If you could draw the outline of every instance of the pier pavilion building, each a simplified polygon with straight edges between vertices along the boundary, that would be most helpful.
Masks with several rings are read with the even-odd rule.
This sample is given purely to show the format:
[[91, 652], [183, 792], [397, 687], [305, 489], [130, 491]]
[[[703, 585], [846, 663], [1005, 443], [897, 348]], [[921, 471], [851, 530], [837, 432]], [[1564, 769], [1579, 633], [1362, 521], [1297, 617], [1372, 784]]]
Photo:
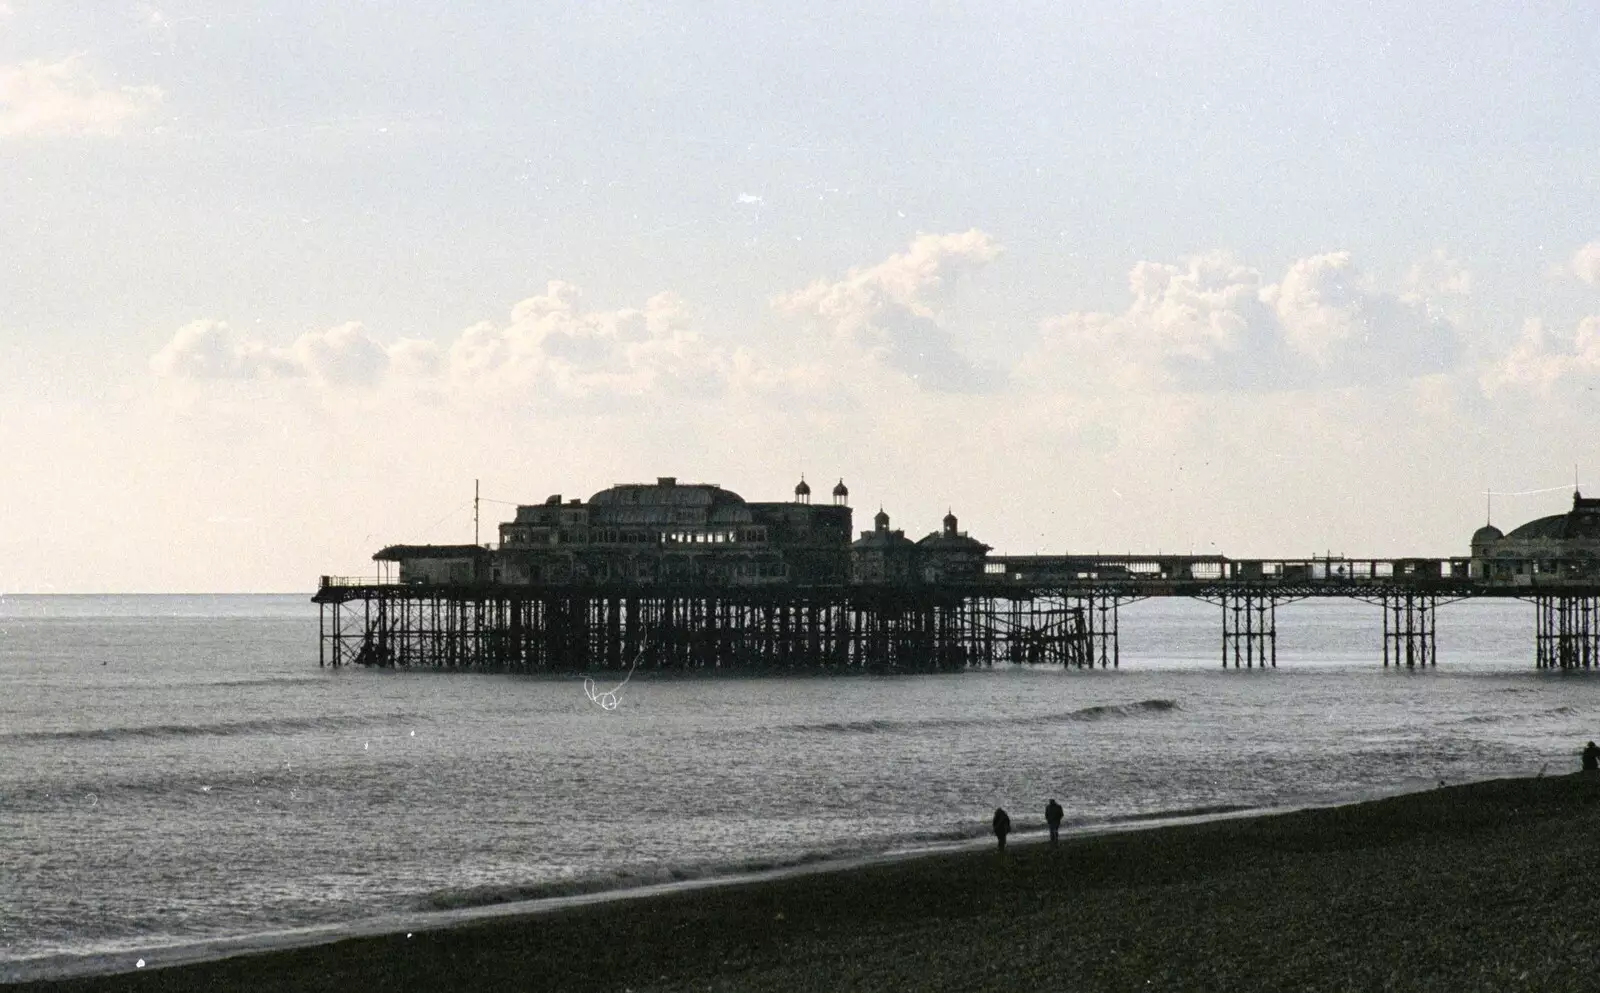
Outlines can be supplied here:
[[889, 515], [880, 509], [872, 529], [851, 542], [852, 511], [843, 479], [833, 487], [831, 504], [812, 504], [810, 484], [801, 478], [790, 502], [755, 502], [714, 484], [681, 483], [674, 477], [659, 477], [655, 483], [616, 484], [584, 500], [553, 495], [540, 504], [519, 505], [512, 520], [499, 525], [499, 548], [470, 545], [390, 545], [372, 556], [379, 562], [396, 564], [401, 583], [451, 585], [488, 583], [521, 586], [603, 585], [644, 586], [768, 586], [891, 585], [975, 581], [981, 579], [989, 546], [958, 530], [955, 514], [946, 515], [943, 528], [915, 542], [890, 525]]
[[[552, 495], [542, 504], [518, 506], [514, 519], [500, 525], [500, 547], [491, 554], [490, 581], [509, 584], [697, 584], [753, 586], [784, 583], [807, 585], [845, 582], [849, 567], [848, 547], [852, 510], [840, 499], [829, 505], [811, 505], [809, 485], [802, 481], [792, 502], [752, 502], [715, 484], [682, 484], [674, 477], [660, 477], [654, 484], [618, 484], [594, 494], [587, 501]], [[406, 579], [406, 563], [402, 560], [402, 580]]]
[[1494, 582], [1530, 586], [1560, 580], [1589, 580], [1600, 578], [1600, 499], [1584, 498], [1575, 489], [1571, 509], [1566, 513], [1543, 517], [1526, 523], [1505, 534], [1489, 523], [1477, 530], [1471, 538], [1470, 574], [1472, 578]]
[[992, 547], [958, 530], [958, 518], [951, 511], [943, 518], [941, 531], [931, 533], [918, 541], [916, 547], [916, 557], [922, 581], [928, 583], [955, 582], [976, 582], [984, 576], [987, 554]]
[[873, 531], [864, 531], [851, 546], [851, 581], [860, 584], [907, 584], [915, 577], [916, 544], [905, 535], [904, 531], [890, 528], [890, 517], [881, 507], [874, 519]]

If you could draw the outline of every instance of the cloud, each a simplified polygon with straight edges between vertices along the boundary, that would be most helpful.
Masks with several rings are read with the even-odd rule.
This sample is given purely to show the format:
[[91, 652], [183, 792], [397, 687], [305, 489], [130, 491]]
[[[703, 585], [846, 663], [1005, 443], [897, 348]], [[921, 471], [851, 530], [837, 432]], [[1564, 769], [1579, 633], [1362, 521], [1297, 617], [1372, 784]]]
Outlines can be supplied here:
[[941, 391], [984, 391], [997, 384], [997, 377], [960, 354], [950, 333], [941, 325], [937, 306], [955, 282], [993, 262], [1001, 253], [1001, 248], [989, 234], [974, 229], [961, 233], [919, 235], [906, 250], [872, 266], [853, 268], [838, 281], [819, 280], [804, 289], [777, 297], [773, 302], [781, 310], [817, 320], [834, 338], [852, 346], [870, 359], [902, 372], [924, 386]]
[[1590, 285], [1600, 285], [1600, 241], [1595, 241], [1587, 244], [1575, 252], [1571, 261], [1572, 272], [1581, 280]]
[[359, 323], [350, 323], [301, 335], [289, 348], [276, 348], [238, 333], [222, 321], [199, 320], [179, 328], [165, 346], [152, 357], [150, 367], [161, 376], [174, 379], [213, 380], [306, 379], [329, 385], [372, 385], [383, 379], [392, 366], [410, 370], [427, 364], [416, 357], [419, 346], [429, 344], [406, 340], [387, 347], [374, 340]]
[[0, 68], [0, 137], [33, 135], [50, 137], [73, 135], [116, 135], [124, 126], [150, 113], [165, 98], [162, 90], [155, 86], [111, 86], [100, 83], [79, 54], [51, 63], [35, 61]]
[[688, 327], [683, 303], [672, 294], [656, 294], [643, 307], [586, 312], [579, 306], [580, 292], [569, 283], [551, 282], [544, 293], [517, 303], [504, 323], [484, 322], [468, 327], [444, 345], [425, 339], [402, 339], [385, 345], [357, 322], [305, 333], [284, 349], [239, 334], [220, 321], [196, 321], [179, 329], [150, 362], [162, 377], [191, 380], [302, 379], [329, 388], [410, 385], [465, 396], [495, 395], [527, 401], [568, 401], [651, 395], [702, 395], [724, 391], [732, 382], [757, 390], [768, 388], [775, 373], [750, 356], [713, 347]]
[[298, 371], [292, 359], [240, 335], [223, 322], [199, 320], [179, 328], [165, 346], [151, 358], [151, 368], [162, 376], [180, 379], [207, 380], [250, 379], [280, 375], [295, 375]]
[[1042, 343], [1020, 366], [1017, 375], [1036, 384], [1101, 381], [1121, 388], [1151, 391], [1240, 389], [1259, 391], [1389, 380], [1438, 372], [1452, 366], [1459, 358], [1461, 344], [1452, 324], [1429, 313], [1425, 304], [1366, 286], [1346, 252], [1318, 254], [1291, 263], [1281, 280], [1268, 284], [1259, 270], [1242, 264], [1225, 252], [1195, 255], [1177, 265], [1142, 260], [1129, 271], [1130, 305], [1120, 313], [1073, 312], [1044, 320]]
[[1492, 396], [1510, 390], [1522, 390], [1545, 395], [1564, 382], [1580, 381], [1600, 375], [1600, 316], [1589, 316], [1580, 321], [1570, 336], [1554, 334], [1539, 319], [1531, 319], [1525, 322], [1521, 336], [1511, 350], [1487, 369], [1479, 379], [1484, 392]]
[[1293, 263], [1278, 286], [1265, 289], [1261, 298], [1275, 308], [1283, 335], [1297, 351], [1311, 359], [1334, 381], [1361, 382], [1402, 378], [1445, 371], [1458, 363], [1462, 352], [1459, 334], [1450, 322], [1429, 312], [1426, 305], [1369, 286], [1354, 266], [1349, 251], [1316, 255]]
[[330, 384], [372, 385], [384, 377], [392, 363], [389, 349], [374, 340], [360, 323], [348, 323], [319, 332], [309, 332], [298, 338], [290, 350], [290, 360], [297, 372]]
[[1428, 256], [1415, 263], [1408, 272], [1405, 281], [1406, 292], [1401, 297], [1408, 302], [1427, 304], [1444, 298], [1465, 297], [1471, 295], [1473, 282], [1471, 274], [1459, 261], [1451, 257], [1442, 249], [1437, 249]]
[[585, 312], [579, 307], [579, 289], [568, 283], [552, 280], [545, 293], [517, 303], [506, 324], [481, 323], [463, 331], [448, 348], [445, 365], [448, 378], [480, 388], [538, 392], [548, 396], [578, 399], [604, 395], [633, 395], [722, 389], [728, 356], [688, 328], [682, 300], [670, 293], [655, 294], [643, 307]]

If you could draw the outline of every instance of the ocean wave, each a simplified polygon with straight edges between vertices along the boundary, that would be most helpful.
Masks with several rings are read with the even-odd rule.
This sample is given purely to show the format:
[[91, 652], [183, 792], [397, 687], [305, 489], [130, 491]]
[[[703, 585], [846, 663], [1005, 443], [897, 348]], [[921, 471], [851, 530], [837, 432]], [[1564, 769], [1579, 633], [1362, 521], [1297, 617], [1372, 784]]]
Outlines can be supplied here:
[[781, 725], [778, 730], [806, 732], [860, 734], [890, 733], [943, 728], [1045, 726], [1074, 721], [1093, 721], [1137, 717], [1180, 710], [1180, 705], [1171, 699], [1151, 699], [1127, 704], [1099, 705], [1063, 712], [1043, 714], [968, 717], [938, 717], [914, 719], [876, 719], [857, 721], [835, 721]]
[[186, 683], [181, 685], [194, 685], [200, 687], [223, 687], [230, 688], [259, 686], [298, 685], [310, 686], [326, 682], [326, 678], [319, 672], [307, 675], [261, 677], [238, 679], [215, 679], [193, 684]]
[[1133, 813], [1108, 817], [1099, 823], [1111, 824], [1134, 823], [1149, 821], [1191, 817], [1211, 817], [1260, 809], [1254, 805], [1242, 804], [1213, 804]]
[[859, 855], [865, 851], [808, 851], [788, 857], [777, 856], [732, 862], [682, 866], [661, 866], [527, 883], [492, 884], [436, 890], [422, 895], [417, 902], [417, 910], [453, 910], [510, 903], [633, 889], [649, 886], [791, 868]]
[[165, 724], [0, 733], [0, 741], [26, 742], [107, 741], [215, 736], [224, 737], [263, 733], [287, 733], [324, 730], [353, 730], [396, 721], [413, 720], [415, 715], [393, 714], [364, 716], [330, 716], [310, 718], [268, 718], [189, 724]]

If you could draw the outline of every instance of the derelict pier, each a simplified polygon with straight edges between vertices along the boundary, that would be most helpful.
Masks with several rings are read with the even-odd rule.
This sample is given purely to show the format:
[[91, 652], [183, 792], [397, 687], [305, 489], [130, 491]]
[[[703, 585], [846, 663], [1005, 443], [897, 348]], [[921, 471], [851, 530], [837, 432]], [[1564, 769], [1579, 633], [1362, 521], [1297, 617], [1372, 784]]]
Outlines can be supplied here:
[[516, 519], [500, 525], [500, 545], [391, 545], [373, 556], [388, 573], [377, 577], [320, 577], [320, 664], [537, 671], [648, 669], [757, 670], [785, 669], [934, 671], [1003, 664], [1046, 664], [1080, 669], [1120, 667], [1119, 607], [1153, 597], [1188, 597], [1215, 604], [1220, 614], [1219, 656], [1224, 668], [1276, 668], [1278, 607], [1307, 598], [1360, 600], [1380, 608], [1382, 665], [1413, 670], [1437, 665], [1437, 608], [1483, 596], [1531, 601], [1536, 613], [1534, 664], [1541, 669], [1600, 669], [1600, 502], [1575, 495], [1572, 513], [1531, 521], [1507, 535], [1487, 526], [1473, 535], [1471, 556], [1447, 558], [1231, 559], [1225, 556], [1101, 555], [995, 556], [947, 515], [943, 528], [914, 543], [879, 511], [872, 529], [851, 542], [848, 492], [840, 481], [831, 506], [812, 506], [803, 480], [792, 503], [752, 503], [718, 487], [663, 478], [652, 484], [623, 484], [581, 500], [518, 507]]

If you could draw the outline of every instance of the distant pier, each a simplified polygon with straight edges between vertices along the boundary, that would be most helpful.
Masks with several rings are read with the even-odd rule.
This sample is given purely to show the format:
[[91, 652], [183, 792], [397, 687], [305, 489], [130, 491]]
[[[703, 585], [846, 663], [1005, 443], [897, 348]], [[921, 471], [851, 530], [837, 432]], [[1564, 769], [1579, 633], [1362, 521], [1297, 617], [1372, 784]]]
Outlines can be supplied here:
[[[1564, 582], [1511, 586], [1463, 577], [1463, 560], [1207, 560], [1002, 557], [989, 563], [1003, 567], [975, 582], [895, 589], [854, 586], [621, 588], [460, 583], [408, 583], [328, 576], [319, 585], [322, 664], [558, 671], [629, 668], [638, 659], [647, 668], [729, 669], [800, 668], [935, 670], [1013, 663], [1050, 664], [1071, 668], [1120, 667], [1120, 607], [1155, 597], [1188, 597], [1218, 606], [1218, 658], [1223, 668], [1276, 668], [1279, 607], [1309, 598], [1342, 598], [1380, 607], [1373, 648], [1383, 665], [1415, 669], [1438, 664], [1436, 612], [1441, 605], [1480, 597], [1530, 601], [1537, 617], [1533, 657], [1538, 668], [1600, 668], [1600, 584]], [[1201, 579], [1182, 576], [1182, 565], [1220, 566], [1222, 575]], [[1153, 564], [1151, 572], [1118, 571]]]
[[811, 507], [809, 485], [802, 480], [791, 503], [750, 503], [720, 487], [662, 478], [654, 484], [621, 484], [590, 499], [519, 506], [516, 519], [500, 525], [500, 545], [392, 545], [373, 556], [390, 572], [380, 577], [320, 577], [320, 664], [526, 671], [581, 671], [631, 668], [725, 670], [784, 669], [934, 671], [1011, 664], [1044, 664], [1080, 669], [1120, 667], [1120, 607], [1153, 597], [1187, 597], [1217, 605], [1219, 660], [1226, 669], [1276, 668], [1279, 607], [1308, 598], [1343, 598], [1380, 607], [1382, 666], [1416, 670], [1437, 666], [1437, 611], [1440, 605], [1476, 598], [1523, 599], [1535, 608], [1534, 664], [1542, 670], [1600, 668], [1600, 502], [1574, 494], [1573, 512], [1532, 522], [1506, 535], [1488, 526], [1474, 533], [1470, 557], [1232, 559], [1225, 556], [1125, 555], [994, 556], [947, 514], [942, 529], [916, 542], [890, 527], [885, 512], [853, 543], [844, 481], [833, 488], [833, 505]]

